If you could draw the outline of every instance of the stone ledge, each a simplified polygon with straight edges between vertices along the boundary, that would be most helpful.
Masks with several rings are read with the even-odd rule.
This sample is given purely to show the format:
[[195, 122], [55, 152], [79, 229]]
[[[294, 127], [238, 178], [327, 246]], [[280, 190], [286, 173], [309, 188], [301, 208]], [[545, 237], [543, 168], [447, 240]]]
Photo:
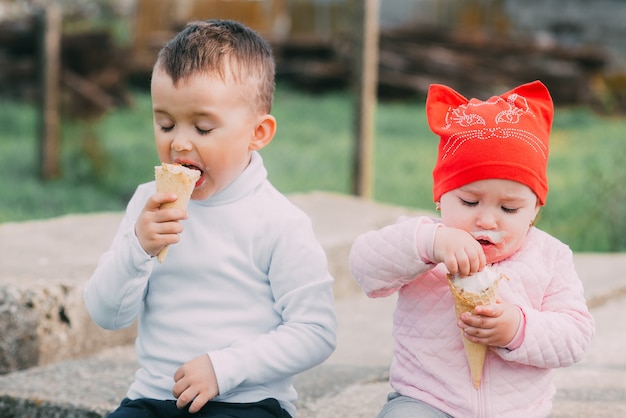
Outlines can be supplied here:
[[4, 254], [0, 272], [0, 328], [3, 332], [0, 342], [0, 374], [83, 356], [96, 352], [104, 348], [132, 342], [136, 333], [134, 327], [115, 332], [102, 330], [91, 320], [84, 306], [83, 295], [84, 284], [95, 267], [99, 257], [109, 245], [120, 219], [120, 214], [102, 214], [69, 216], [41, 221], [0, 224], [0, 253]]
[[[47, 366], [16, 372], [0, 377], [0, 417], [75, 418], [89, 418], [104, 417], [115, 409], [123, 398], [131, 382], [137, 366], [132, 345], [108, 349], [88, 358], [62, 362]], [[296, 376], [295, 384], [299, 397], [298, 408], [311, 416], [320, 416], [313, 413], [323, 399], [330, 398], [356, 382], [386, 382], [388, 377], [386, 366], [360, 366], [344, 364], [323, 364]]]
[[[356, 291], [347, 269], [347, 252], [355, 236], [364, 231], [381, 227], [410, 212], [406, 209], [372, 203], [351, 197], [321, 193], [292, 196], [293, 201], [311, 215], [318, 236], [329, 255], [330, 267], [338, 282], [336, 290], [339, 325], [338, 346], [329, 361], [295, 378], [301, 397], [298, 407], [302, 418], [344, 418], [367, 418], [375, 415], [390, 388], [385, 379], [391, 355], [391, 319], [395, 306], [395, 298], [367, 299], [360, 290]], [[101, 252], [106, 249], [119, 221], [120, 214], [95, 214], [74, 216], [32, 223], [0, 225], [0, 250], [8, 255], [0, 267], [0, 329], [5, 329], [2, 321], [14, 327], [20, 322], [22, 334], [34, 341], [26, 344], [14, 339], [13, 349], [41, 348], [40, 331], [32, 332], [33, 328], [53, 330], [63, 326], [79, 329], [81, 323], [70, 305], [82, 306], [82, 284], [90, 275]], [[555, 382], [558, 388], [552, 418], [568, 418], [587, 416], [609, 418], [626, 415], [625, 356], [626, 333], [618, 332], [626, 293], [626, 254], [575, 254], [574, 259], [598, 328], [591, 349], [582, 363], [555, 371]], [[0, 376], [0, 417], [75, 418], [100, 418], [117, 406], [126, 392], [136, 367], [132, 346], [127, 345], [106, 350], [87, 358], [90, 353], [72, 354], [75, 359]], [[69, 337], [50, 337], [46, 350], [64, 352]], [[37, 305], [38, 310], [19, 312], [19, 308]], [[90, 331], [84, 331], [84, 340], [94, 338]], [[102, 345], [94, 344], [89, 350], [106, 347]], [[5, 342], [4, 332], [0, 344]]]
[[42, 367], [35, 367], [28, 370], [16, 372], [0, 377], [0, 416], [4, 417], [71, 418], [87, 418], [104, 417], [113, 410], [123, 398], [132, 380], [133, 374], [137, 367], [132, 346], [124, 346], [105, 350], [94, 356], [82, 359], [65, 361]]
[[52, 281], [34, 280], [9, 284], [5, 282], [0, 285], [0, 327], [3, 331], [0, 343], [0, 374], [41, 365], [45, 365], [72, 358], [78, 358], [99, 351], [103, 348], [132, 343], [136, 334], [135, 326], [119, 331], [109, 331], [99, 328], [90, 318], [83, 304], [83, 284], [66, 281]]
[[[96, 213], [65, 216], [48, 220], [0, 224], [0, 253], [4, 255], [0, 269], [0, 327], [3, 331], [0, 343], [0, 375], [10, 372], [90, 355], [108, 347], [131, 344], [136, 334], [135, 327], [112, 332], [100, 329], [91, 320], [84, 306], [82, 296], [84, 285], [94, 270], [101, 255], [109, 246], [122, 218], [123, 213]], [[400, 216], [411, 212], [404, 208], [376, 203], [350, 196], [321, 192], [288, 196], [293, 202], [311, 216], [315, 231], [328, 256], [330, 270], [336, 280], [334, 290], [338, 298], [360, 291], [348, 270], [348, 254], [353, 240], [360, 233], [393, 222]]]

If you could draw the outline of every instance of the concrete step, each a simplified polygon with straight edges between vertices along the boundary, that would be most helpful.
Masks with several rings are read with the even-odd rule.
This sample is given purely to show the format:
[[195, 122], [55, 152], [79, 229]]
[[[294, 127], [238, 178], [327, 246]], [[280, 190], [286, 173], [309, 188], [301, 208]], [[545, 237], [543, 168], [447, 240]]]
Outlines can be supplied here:
[[[103, 417], [118, 405], [128, 387], [136, 367], [132, 343], [135, 331], [107, 332], [100, 330], [91, 323], [82, 304], [82, 287], [93, 270], [99, 256], [108, 246], [121, 216], [117, 213], [71, 216], [45, 221], [0, 225], [0, 250], [5, 256], [0, 267], [0, 367], [4, 367], [0, 381], [0, 417], [74, 418]], [[378, 228], [395, 221], [400, 215], [413, 213], [408, 209], [378, 204], [347, 196], [324, 193], [314, 193], [289, 197], [311, 215], [317, 235], [329, 256], [330, 269], [337, 280], [336, 294], [339, 328], [337, 349], [327, 362], [297, 377], [296, 383], [300, 394], [299, 417], [350, 418], [373, 417], [383, 404], [390, 388], [386, 380], [392, 353], [391, 322], [396, 297], [372, 300], [364, 296], [348, 273], [347, 254], [355, 236], [365, 231]], [[575, 263], [586, 290], [586, 295], [597, 323], [597, 333], [587, 358], [573, 367], [557, 370], [555, 382], [558, 389], [553, 416], [559, 418], [584, 416], [603, 417], [626, 417], [626, 325], [621, 320], [623, 307], [626, 302], [626, 254], [575, 254]]]
[[[136, 333], [135, 327], [113, 332], [100, 329], [91, 320], [84, 306], [82, 297], [84, 285], [94, 270], [100, 256], [109, 246], [122, 217], [121, 213], [84, 214], [39, 221], [0, 224], [0, 252], [3, 256], [0, 266], [0, 327], [2, 334], [0, 341], [0, 374], [87, 356], [108, 347], [132, 344]], [[322, 192], [289, 196], [292, 201], [310, 215], [318, 238], [328, 254], [330, 271], [336, 279], [334, 292], [338, 298], [361, 291], [348, 272], [347, 257], [352, 241], [359, 233], [382, 226], [411, 211], [403, 208], [374, 203], [350, 196]]]
[[[89, 418], [104, 417], [118, 406], [131, 382], [137, 366], [133, 346], [128, 345], [106, 349], [89, 357], [59, 362], [51, 365], [36, 367], [0, 376], [0, 417], [75, 418]], [[367, 384], [377, 383], [381, 389], [387, 386], [388, 369], [391, 358], [391, 316], [395, 305], [394, 298], [372, 301], [361, 295], [345, 296], [337, 302], [338, 325], [342, 331], [338, 336], [338, 348], [324, 364], [303, 373], [296, 378], [296, 387], [299, 393], [299, 416], [319, 417], [317, 410], [324, 404], [323, 399], [329, 399], [356, 383]], [[384, 402], [385, 393], [360, 404], [359, 408], [379, 406]], [[377, 336], [374, 340], [369, 333]], [[381, 319], [373, 321], [373, 317]]]
[[[392, 348], [391, 331], [391, 318], [395, 305], [395, 297], [372, 300], [356, 293], [337, 300], [339, 328], [337, 349], [325, 363], [296, 377], [296, 387], [299, 393], [298, 418], [372, 418], [379, 411], [391, 389], [387, 381]], [[89, 418], [104, 417], [120, 403], [131, 381], [136, 367], [134, 351], [130, 345], [108, 349], [87, 358], [67, 361], [0, 376], [0, 417], [75, 418]], [[626, 300], [626, 279], [622, 278], [622, 287], [615, 289], [613, 296], [591, 309], [597, 324], [597, 333], [586, 358], [575, 366], [556, 370], [555, 377], [557, 391], [552, 418], [577, 418], [583, 416], [602, 418], [614, 418], [626, 416], [626, 343], [626, 329], [620, 320]], [[622, 265], [624, 257], [616, 264]], [[591, 257], [584, 262], [594, 262]]]

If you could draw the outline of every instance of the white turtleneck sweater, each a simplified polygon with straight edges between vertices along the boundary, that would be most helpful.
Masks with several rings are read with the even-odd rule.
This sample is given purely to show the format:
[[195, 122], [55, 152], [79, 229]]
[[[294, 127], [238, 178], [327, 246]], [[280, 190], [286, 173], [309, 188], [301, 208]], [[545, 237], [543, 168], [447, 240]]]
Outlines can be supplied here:
[[182, 364], [206, 352], [210, 356], [218, 380], [219, 395], [215, 400], [227, 402], [253, 402], [275, 397], [293, 417], [297, 395], [292, 385], [294, 375], [321, 363], [333, 352], [336, 342], [336, 323], [332, 290], [332, 278], [328, 271], [326, 256], [315, 236], [309, 218], [270, 184], [260, 155], [254, 152], [250, 165], [231, 185], [206, 200], [190, 202], [180, 242], [170, 247], [166, 262], [160, 264], [142, 249], [134, 232], [134, 225], [147, 200], [155, 191], [155, 182], [140, 185], [131, 199], [111, 247], [101, 258], [85, 289], [86, 306], [94, 321], [107, 330], [128, 327], [138, 318], [138, 334], [135, 346], [140, 367], [127, 394], [129, 398], [172, 399], [173, 375]]

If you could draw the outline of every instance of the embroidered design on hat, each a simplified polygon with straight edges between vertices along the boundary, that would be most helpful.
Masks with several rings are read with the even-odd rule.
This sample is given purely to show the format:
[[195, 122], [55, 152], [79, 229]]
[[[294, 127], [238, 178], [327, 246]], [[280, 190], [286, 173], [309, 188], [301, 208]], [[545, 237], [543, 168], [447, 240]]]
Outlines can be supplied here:
[[[463, 128], [469, 128], [451, 134], [443, 146], [441, 160], [445, 160], [450, 155], [454, 155], [467, 141], [497, 139], [501, 140], [510, 139], [517, 139], [526, 143], [535, 153], [539, 153], [543, 159], [547, 159], [547, 147], [542, 140], [532, 133], [524, 129], [498, 126], [503, 124], [512, 125], [519, 124], [522, 117], [526, 115], [534, 118], [535, 116], [529, 108], [526, 98], [513, 92], [506, 101], [499, 97], [493, 97], [487, 101], [470, 102], [457, 108], [449, 107], [445, 120], [444, 130], [454, 129], [454, 125]], [[473, 113], [483, 106], [493, 107], [495, 112], [505, 104], [506, 108], [498, 112], [493, 118], [494, 127], [488, 127], [491, 121], [484, 119], [492, 113], [490, 108], [479, 109], [481, 114]]]

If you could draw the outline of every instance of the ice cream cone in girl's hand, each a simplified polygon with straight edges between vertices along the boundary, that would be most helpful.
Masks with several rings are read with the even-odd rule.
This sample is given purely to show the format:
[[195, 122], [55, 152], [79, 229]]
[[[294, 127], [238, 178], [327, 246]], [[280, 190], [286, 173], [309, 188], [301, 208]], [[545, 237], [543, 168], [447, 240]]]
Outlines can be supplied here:
[[[190, 199], [196, 183], [200, 176], [200, 171], [188, 168], [179, 164], [174, 164], [162, 163], [162, 166], [155, 166], [155, 176], [157, 192], [175, 193], [178, 197], [176, 201], [163, 204], [161, 208], [179, 208], [186, 209]], [[157, 255], [157, 259], [161, 263], [165, 260], [169, 246], [165, 246]]]
[[[457, 319], [464, 312], [468, 312], [473, 313], [475, 307], [479, 305], [485, 305], [495, 303], [496, 299], [498, 282], [502, 276], [497, 274], [487, 266], [482, 271], [463, 278], [455, 276], [448, 275], [450, 289], [453, 294]], [[469, 366], [474, 387], [478, 389], [480, 385], [487, 347], [486, 345], [475, 343], [467, 339], [461, 329], [461, 331], [464, 347]]]

